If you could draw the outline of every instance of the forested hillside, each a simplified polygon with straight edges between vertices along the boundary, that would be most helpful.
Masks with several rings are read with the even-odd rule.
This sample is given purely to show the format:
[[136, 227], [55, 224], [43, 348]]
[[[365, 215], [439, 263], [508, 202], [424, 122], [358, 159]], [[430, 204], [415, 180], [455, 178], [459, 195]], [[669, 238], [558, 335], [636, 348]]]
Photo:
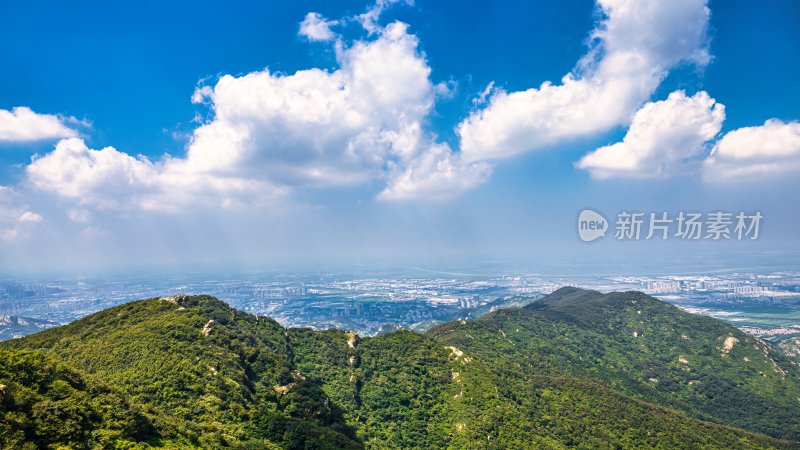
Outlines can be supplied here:
[[798, 371], [796, 365], [763, 344], [718, 321], [689, 315], [640, 293], [602, 294], [576, 290], [561, 290], [524, 308], [497, 311], [477, 320], [446, 323], [423, 335], [404, 330], [369, 338], [338, 330], [285, 329], [273, 320], [236, 311], [209, 296], [184, 296], [133, 302], [86, 317], [71, 324], [0, 344], [0, 445], [18, 449], [24, 442], [32, 448], [370, 448], [656, 448], [795, 448], [798, 437]]
[[515, 378], [534, 378], [542, 376], [567, 376], [596, 379], [624, 394], [650, 402], [677, 409], [697, 418], [735, 426], [787, 439], [800, 440], [800, 371], [796, 362], [759, 340], [715, 319], [686, 313], [673, 306], [637, 292], [604, 294], [572, 288], [562, 289], [521, 309], [501, 310], [474, 321], [450, 323], [431, 330], [429, 334], [440, 341], [457, 346], [484, 358], [497, 371], [513, 370]]

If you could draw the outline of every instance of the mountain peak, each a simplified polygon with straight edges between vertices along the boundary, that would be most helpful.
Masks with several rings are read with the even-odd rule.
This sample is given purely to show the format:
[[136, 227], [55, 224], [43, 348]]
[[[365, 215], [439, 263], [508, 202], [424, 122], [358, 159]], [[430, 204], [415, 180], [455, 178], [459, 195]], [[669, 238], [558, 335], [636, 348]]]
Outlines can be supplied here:
[[559, 289], [529, 304], [526, 308], [534, 310], [547, 309], [570, 310], [578, 307], [582, 308], [591, 306], [598, 307], [613, 307], [614, 305], [621, 306], [628, 303], [635, 304], [639, 302], [651, 304], [668, 305], [658, 299], [639, 291], [610, 292], [604, 293], [598, 291], [569, 286]]
[[585, 289], [571, 286], [565, 286], [538, 300], [527, 306], [528, 309], [539, 309], [551, 307], [573, 305], [584, 303], [595, 300], [604, 296], [604, 294], [598, 291]]
[[202, 309], [211, 307], [212, 308], [220, 308], [233, 310], [233, 308], [223, 301], [209, 295], [195, 295], [179, 294], [177, 295], [159, 298], [162, 300], [186, 308], [193, 308], [198, 307]]

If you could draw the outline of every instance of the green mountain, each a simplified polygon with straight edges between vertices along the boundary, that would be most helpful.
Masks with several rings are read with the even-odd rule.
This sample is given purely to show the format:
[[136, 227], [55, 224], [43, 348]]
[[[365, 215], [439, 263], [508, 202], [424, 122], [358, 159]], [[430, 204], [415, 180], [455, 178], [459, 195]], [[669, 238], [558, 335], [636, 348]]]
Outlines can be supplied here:
[[340, 330], [286, 329], [271, 319], [244, 314], [209, 296], [150, 299], [118, 306], [66, 325], [0, 344], [0, 446], [18, 449], [23, 441], [33, 448], [345, 448], [799, 448], [800, 371], [793, 362], [759, 341], [713, 319], [694, 316], [639, 293], [607, 294], [566, 288], [522, 308], [495, 311], [475, 320], [446, 323], [423, 335], [403, 330], [366, 338]]
[[468, 323], [450, 323], [431, 330], [429, 334], [439, 341], [456, 346], [485, 360], [497, 371], [513, 371], [515, 378], [535, 378], [541, 376], [567, 376], [599, 380], [617, 391], [634, 398], [676, 409], [696, 418], [727, 424], [785, 439], [800, 440], [800, 374], [797, 363], [761, 341], [715, 319], [686, 313], [675, 307], [640, 293], [633, 292], [604, 294], [572, 288], [564, 288], [522, 309], [501, 310]]
[[55, 360], [44, 354], [22, 350], [18, 351], [0, 350], [0, 442], [4, 448], [27, 449], [54, 447], [72, 442], [84, 442], [86, 447], [101, 448], [156, 439], [158, 435], [153, 424], [140, 408], [130, 405], [122, 395]]

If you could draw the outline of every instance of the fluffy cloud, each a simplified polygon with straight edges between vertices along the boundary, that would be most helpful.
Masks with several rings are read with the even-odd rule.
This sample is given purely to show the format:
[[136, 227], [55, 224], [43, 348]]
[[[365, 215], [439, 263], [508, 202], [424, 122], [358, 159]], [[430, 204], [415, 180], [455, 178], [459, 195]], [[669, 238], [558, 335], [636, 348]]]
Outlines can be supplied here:
[[502, 158], [552, 145], [563, 140], [596, 133], [627, 122], [640, 105], [649, 98], [671, 67], [684, 61], [704, 65], [710, 60], [706, 47], [706, 35], [709, 13], [705, 0], [679, 0], [667, 2], [652, 0], [598, 0], [604, 17], [591, 34], [592, 49], [578, 64], [575, 70], [562, 78], [561, 84], [543, 83], [540, 87], [517, 92], [495, 91], [485, 108], [476, 110], [458, 126], [462, 153], [470, 161]]
[[332, 72], [316, 69], [302, 70], [290, 75], [274, 74], [266, 70], [239, 77], [223, 76], [208, 96], [214, 112], [214, 119], [196, 130], [188, 149], [186, 165], [196, 172], [247, 173], [251, 176], [263, 176], [290, 185], [344, 185], [360, 183], [373, 178], [382, 171], [390, 157], [409, 157], [418, 151], [423, 134], [421, 122], [431, 110], [434, 102], [434, 88], [429, 79], [430, 68], [417, 50], [417, 38], [408, 33], [405, 24], [395, 23], [388, 26], [375, 41], [357, 42], [351, 47], [338, 50], [337, 55], [341, 69]]
[[[110, 147], [93, 151], [78, 137], [60, 141], [53, 152], [35, 158], [26, 170], [32, 186], [72, 199], [80, 205], [108, 209], [136, 208], [170, 210], [199, 202], [218, 203], [224, 206], [263, 203], [299, 186], [350, 186], [382, 179], [389, 185], [383, 198], [394, 199], [424, 196], [428, 189], [457, 192], [483, 181], [487, 168], [465, 164], [445, 145], [439, 144], [424, 128], [441, 88], [430, 81], [431, 70], [406, 24], [395, 22], [377, 30], [375, 38], [346, 45], [338, 41], [335, 46], [339, 70], [308, 69], [286, 74], [258, 71], [237, 77], [225, 75], [213, 86], [198, 87], [191, 101], [208, 105], [213, 112], [212, 119], [198, 127], [193, 133], [184, 158], [164, 157], [155, 162], [141, 156], [135, 157]], [[321, 39], [318, 14], [305, 17], [306, 31]]]
[[481, 162], [469, 163], [464, 162], [459, 153], [453, 153], [447, 144], [436, 144], [413, 160], [405, 167], [399, 169], [392, 182], [386, 189], [379, 194], [379, 198], [389, 200], [401, 200], [418, 198], [437, 199], [448, 199], [461, 192], [472, 188], [487, 180], [492, 171], [489, 164]]
[[76, 131], [68, 126], [68, 124], [78, 124], [82, 123], [73, 117], [66, 118], [49, 114], [39, 114], [26, 107], [15, 107], [11, 111], [0, 109], [0, 142], [21, 142], [63, 138], [77, 135]]
[[214, 117], [194, 130], [184, 158], [164, 157], [155, 162], [108, 147], [93, 151], [79, 138], [62, 139], [51, 153], [35, 157], [26, 170], [31, 186], [72, 199], [79, 205], [107, 209], [138, 208], [152, 210], [173, 210], [203, 202], [227, 207], [267, 203], [300, 186], [351, 186], [380, 179], [388, 185], [381, 198], [442, 197], [474, 186], [487, 178], [486, 165], [462, 163], [460, 157], [425, 131], [426, 120], [441, 89], [430, 81], [430, 68], [418, 47], [418, 40], [403, 23], [395, 22], [381, 29], [375, 39], [335, 45], [339, 70], [307, 69], [286, 75], [263, 70], [236, 77], [226, 74], [213, 86], [198, 87], [191, 101], [209, 105]]
[[647, 103], [635, 115], [623, 141], [600, 148], [582, 158], [575, 166], [590, 171], [595, 178], [606, 178], [616, 176], [639, 178], [665, 177], [686, 170], [700, 161], [706, 150], [706, 143], [718, 134], [725, 118], [724, 105], [717, 103], [705, 92], [700, 92], [688, 98], [683, 91], [675, 91], [665, 100]]
[[70, 138], [59, 141], [53, 151], [44, 156], [35, 156], [27, 169], [27, 174], [31, 183], [37, 188], [54, 192], [64, 197], [78, 199], [87, 204], [109, 208], [118, 206], [121, 201], [134, 193], [140, 193], [144, 190], [151, 189], [155, 180], [156, 169], [150, 161], [143, 157], [135, 158], [112, 147], [107, 147], [100, 150], [89, 149], [81, 138]]
[[331, 21], [327, 20], [317, 12], [309, 12], [300, 24], [300, 28], [298, 34], [305, 37], [311, 41], [329, 41], [334, 39], [335, 35], [330, 27], [338, 24], [338, 21]]
[[335, 22], [310, 12], [301, 23], [299, 33], [311, 40], [334, 41], [338, 70], [308, 69], [286, 74], [262, 70], [239, 76], [224, 75], [212, 86], [198, 87], [191, 100], [211, 108], [210, 119], [194, 130], [183, 158], [165, 156], [156, 161], [123, 153], [111, 147], [93, 151], [80, 138], [63, 139], [52, 152], [35, 158], [26, 171], [31, 185], [73, 200], [78, 206], [111, 209], [175, 210], [200, 205], [231, 207], [269, 203], [298, 188], [360, 185], [380, 180], [386, 186], [377, 197], [388, 200], [446, 198], [485, 182], [492, 170], [486, 161], [544, 146], [565, 138], [596, 132], [629, 120], [631, 114], [652, 93], [669, 68], [684, 60], [703, 65], [709, 58], [704, 46], [708, 12], [704, 0], [679, 0], [672, 3], [611, 0], [600, 0], [604, 18], [592, 33], [592, 50], [558, 86], [546, 83], [537, 89], [511, 93], [487, 90], [487, 105], [458, 125], [461, 151], [454, 151], [426, 128], [442, 86], [430, 80], [431, 69], [407, 25], [396, 21], [384, 27], [377, 24], [383, 10], [400, 0], [379, 0], [367, 12], [354, 19], [366, 29], [370, 37], [347, 44], [329, 29]]
[[761, 126], [739, 128], [724, 135], [715, 146], [704, 165], [704, 178], [709, 181], [745, 181], [750, 178], [755, 178], [800, 170], [800, 122], [786, 122], [776, 119], [770, 119]]
[[43, 220], [42, 216], [29, 210], [22, 197], [16, 192], [10, 188], [4, 186], [0, 186], [0, 239], [10, 241], [18, 239], [27, 236], [35, 224]]
[[[337, 59], [341, 68], [332, 72], [316, 69], [302, 70], [290, 75], [273, 74], [266, 70], [239, 77], [225, 76], [211, 89], [202, 94], [213, 107], [214, 119], [196, 130], [189, 146], [185, 165], [191, 172], [235, 173], [264, 178], [289, 186], [307, 185], [318, 186], [354, 185], [378, 178], [388, 178], [390, 185], [386, 192], [405, 192], [404, 196], [383, 194], [381, 198], [408, 198], [414, 192], [424, 195], [422, 186], [407, 189], [411, 179], [404, 174], [416, 167], [430, 165], [436, 157], [443, 166], [448, 164], [451, 177], [463, 176], [468, 179], [447, 183], [454, 189], [473, 186], [483, 179], [471, 168], [453, 162], [454, 156], [424, 131], [425, 120], [432, 111], [439, 88], [430, 81], [430, 68], [419, 50], [417, 38], [408, 32], [406, 24], [395, 22], [381, 29], [375, 40], [355, 42], [351, 47], [337, 46]], [[395, 188], [395, 183], [404, 183], [405, 189]]]
[[[134, 157], [110, 147], [97, 150], [89, 148], [81, 138], [70, 138], [59, 141], [53, 151], [43, 156], [36, 156], [26, 170], [29, 183], [35, 188], [54, 193], [62, 197], [74, 200], [76, 204], [107, 210], [120, 210], [130, 208], [171, 211], [187, 206], [234, 207], [246, 202], [251, 204], [280, 194], [280, 190], [259, 181], [187, 171], [183, 160], [166, 158], [156, 164], [142, 156]], [[82, 212], [74, 216], [70, 212], [70, 218], [77, 221], [88, 221], [89, 214]]]

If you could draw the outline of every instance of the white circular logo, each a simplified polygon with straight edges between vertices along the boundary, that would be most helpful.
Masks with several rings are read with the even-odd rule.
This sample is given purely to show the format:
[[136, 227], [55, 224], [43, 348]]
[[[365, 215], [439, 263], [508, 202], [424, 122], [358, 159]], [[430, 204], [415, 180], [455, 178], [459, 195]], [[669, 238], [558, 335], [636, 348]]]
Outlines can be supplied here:
[[578, 234], [580, 239], [585, 242], [590, 242], [605, 236], [608, 229], [608, 222], [602, 214], [590, 209], [583, 209], [578, 216]]

